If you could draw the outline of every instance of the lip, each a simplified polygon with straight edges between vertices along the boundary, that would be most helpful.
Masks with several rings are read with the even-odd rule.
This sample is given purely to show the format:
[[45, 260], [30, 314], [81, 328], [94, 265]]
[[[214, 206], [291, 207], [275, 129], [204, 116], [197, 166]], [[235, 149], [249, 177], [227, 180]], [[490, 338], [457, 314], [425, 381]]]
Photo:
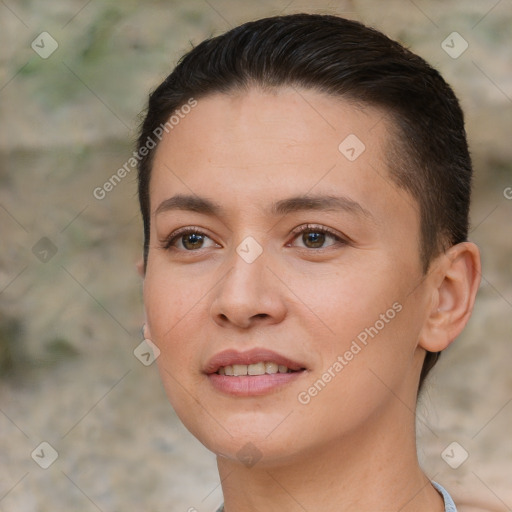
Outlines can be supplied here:
[[304, 375], [307, 371], [298, 371], [291, 373], [285, 373], [267, 374], [255, 376], [230, 376], [220, 375], [216, 373], [209, 374], [207, 377], [210, 383], [216, 390], [228, 395], [239, 397], [261, 396], [277, 391], [284, 386], [294, 381]]
[[222, 367], [237, 364], [247, 365], [254, 364], [261, 362], [274, 362], [278, 364], [286, 366], [291, 370], [296, 371], [306, 369], [305, 365], [293, 360], [278, 353], [264, 348], [255, 348], [247, 351], [241, 352], [232, 349], [223, 351], [213, 356], [206, 364], [203, 371], [207, 374], [214, 374]]
[[[261, 348], [256, 348], [242, 352], [234, 350], [227, 350], [214, 355], [207, 363], [204, 369], [210, 383], [216, 390], [228, 395], [241, 397], [260, 396], [277, 391], [285, 385], [294, 381], [306, 373], [306, 366], [300, 363], [273, 351]], [[272, 362], [286, 366], [295, 372], [268, 374], [253, 376], [232, 376], [220, 375], [216, 373], [220, 367], [238, 364], [250, 365], [260, 362]]]

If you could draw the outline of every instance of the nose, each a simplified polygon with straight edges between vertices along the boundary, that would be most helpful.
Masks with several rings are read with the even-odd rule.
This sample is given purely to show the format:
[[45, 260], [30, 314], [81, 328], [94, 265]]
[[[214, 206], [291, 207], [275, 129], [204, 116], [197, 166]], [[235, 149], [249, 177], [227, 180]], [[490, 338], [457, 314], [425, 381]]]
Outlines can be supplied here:
[[233, 252], [231, 268], [215, 289], [215, 295], [211, 305], [211, 316], [214, 322], [220, 326], [247, 329], [252, 326], [268, 324], [276, 324], [282, 321], [286, 315], [286, 304], [281, 281], [275, 277], [276, 269], [270, 270], [267, 265], [271, 263], [264, 252], [255, 261], [248, 263], [238, 253]]

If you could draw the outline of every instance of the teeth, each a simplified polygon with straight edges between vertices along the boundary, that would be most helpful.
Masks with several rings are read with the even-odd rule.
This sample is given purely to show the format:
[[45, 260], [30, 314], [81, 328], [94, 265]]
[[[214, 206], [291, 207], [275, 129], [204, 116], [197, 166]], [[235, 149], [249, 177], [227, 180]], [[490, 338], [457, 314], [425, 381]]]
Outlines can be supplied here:
[[225, 366], [226, 367], [220, 367], [217, 373], [220, 375], [233, 376], [244, 376], [248, 375], [255, 376], [267, 374], [285, 373], [292, 372], [286, 366], [278, 364], [274, 362], [258, 362], [258, 363], [247, 365], [238, 364]]
[[247, 374], [250, 375], [261, 375], [265, 374], [266, 370], [265, 363], [262, 362], [254, 364], [248, 365], [248, 369]]
[[236, 364], [232, 366], [233, 368], [233, 375], [236, 376], [240, 376], [247, 375], [248, 370], [248, 366], [246, 365], [242, 365]]
[[277, 363], [270, 362], [266, 362], [265, 365], [265, 372], [268, 374], [274, 374], [278, 372], [279, 365], [278, 367]]

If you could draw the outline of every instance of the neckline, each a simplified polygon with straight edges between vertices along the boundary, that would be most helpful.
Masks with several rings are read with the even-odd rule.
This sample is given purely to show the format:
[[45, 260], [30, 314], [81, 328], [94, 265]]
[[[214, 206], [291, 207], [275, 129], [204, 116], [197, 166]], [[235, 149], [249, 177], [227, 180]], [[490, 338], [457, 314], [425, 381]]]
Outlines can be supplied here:
[[[457, 512], [455, 504], [452, 498], [446, 489], [438, 483], [432, 480], [431, 483], [441, 495], [443, 497], [445, 508], [445, 512]], [[221, 512], [223, 512], [223, 504], [222, 506]]]
[[[455, 504], [452, 498], [446, 489], [438, 483], [432, 480], [431, 483], [434, 487], [441, 495], [443, 498], [445, 508], [445, 512], [457, 512]], [[224, 502], [216, 510], [216, 512], [224, 512]]]

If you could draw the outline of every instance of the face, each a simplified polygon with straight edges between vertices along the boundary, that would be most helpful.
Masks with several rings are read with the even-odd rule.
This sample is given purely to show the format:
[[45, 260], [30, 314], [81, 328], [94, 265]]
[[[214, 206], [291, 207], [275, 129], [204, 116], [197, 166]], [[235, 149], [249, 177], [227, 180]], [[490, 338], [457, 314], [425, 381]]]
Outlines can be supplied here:
[[252, 91], [228, 95], [216, 94], [203, 99], [163, 138], [156, 152], [150, 185], [151, 217], [150, 247], [144, 285], [148, 336], [161, 350], [157, 362], [168, 397], [185, 426], [214, 453], [236, 460], [250, 441], [268, 464], [328, 446], [366, 425], [378, 424], [394, 406], [397, 396], [414, 403], [422, 355], [417, 347], [427, 302], [419, 253], [419, 218], [415, 201], [391, 182], [384, 157], [389, 129], [385, 115], [376, 109], [360, 107], [313, 91], [282, 88], [273, 92]]

